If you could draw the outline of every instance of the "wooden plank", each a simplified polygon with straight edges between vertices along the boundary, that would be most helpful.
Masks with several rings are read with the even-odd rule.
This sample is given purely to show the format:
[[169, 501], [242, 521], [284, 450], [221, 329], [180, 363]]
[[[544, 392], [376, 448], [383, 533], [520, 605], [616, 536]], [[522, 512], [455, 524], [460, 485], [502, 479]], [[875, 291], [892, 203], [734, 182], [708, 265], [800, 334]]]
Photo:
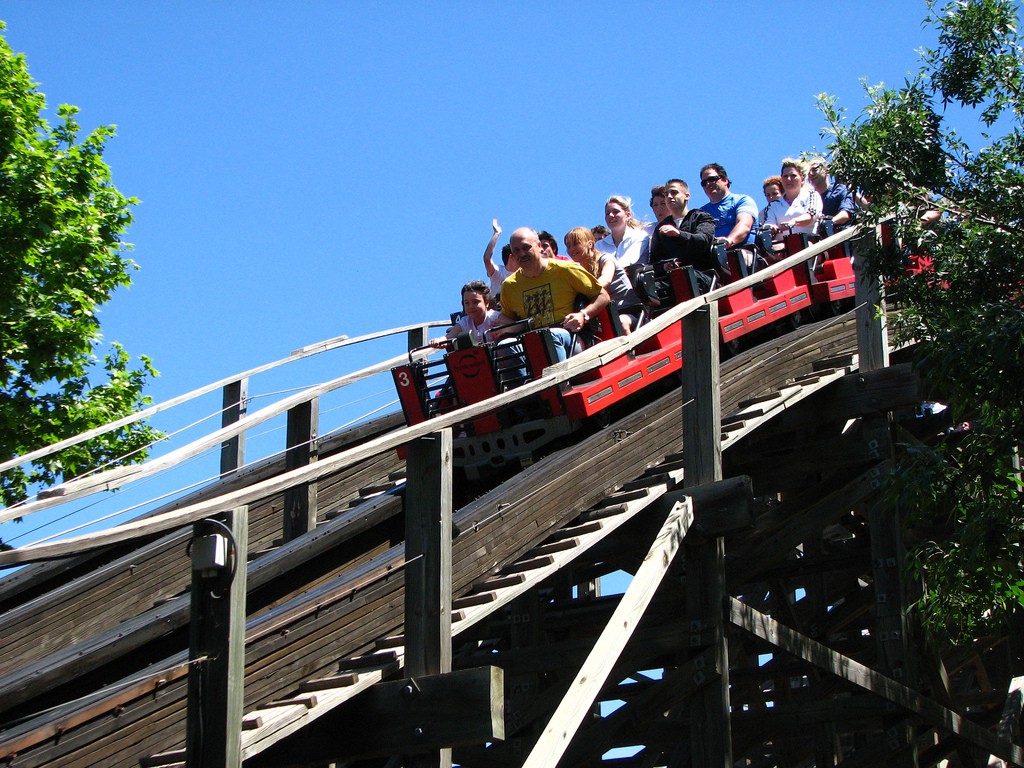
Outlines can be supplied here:
[[715, 537], [750, 527], [753, 521], [751, 508], [752, 496], [752, 489], [749, 477], [741, 475], [716, 482], [693, 486], [665, 493], [657, 503], [657, 508], [668, 509], [671, 505], [685, 497], [690, 498], [693, 503], [695, 519], [691, 529], [693, 534], [705, 537]]
[[1003, 740], [960, 714], [943, 707], [904, 685], [788, 627], [734, 598], [730, 598], [730, 620], [736, 625], [789, 653], [900, 706], [939, 728], [951, 732], [1005, 760], [1016, 766], [1024, 766], [1024, 749], [1008, 740]]
[[[91, 670], [162, 636], [186, 623], [189, 616], [189, 599], [186, 595], [142, 613], [103, 632], [88, 636], [85, 640], [32, 663], [13, 670], [0, 678], [0, 689], [5, 693], [0, 699], [0, 712], [26, 701], [36, 692], [45, 690], [67, 675], [69, 668], [74, 668], [79, 674]], [[399, 499], [387, 498], [362, 507], [334, 520], [301, 539], [289, 543], [267, 556], [249, 565], [248, 580], [250, 588], [257, 589], [284, 573], [296, 568], [365, 530], [371, 525], [400, 511]]]
[[613, 615], [547, 726], [524, 763], [522, 768], [547, 768], [557, 765], [580, 724], [587, 715], [626, 643], [632, 635], [674, 558], [693, 518], [693, 505], [688, 500], [675, 504], [643, 563], [630, 583]]

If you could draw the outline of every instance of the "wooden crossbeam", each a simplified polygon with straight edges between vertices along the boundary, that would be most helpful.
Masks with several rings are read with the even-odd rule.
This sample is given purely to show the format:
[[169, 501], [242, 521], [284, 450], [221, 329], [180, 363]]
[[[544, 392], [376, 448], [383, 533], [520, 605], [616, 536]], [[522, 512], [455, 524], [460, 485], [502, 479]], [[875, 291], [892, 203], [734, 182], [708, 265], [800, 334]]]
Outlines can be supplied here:
[[688, 499], [674, 505], [651, 548], [590, 654], [524, 764], [522, 768], [550, 768], [558, 763], [580, 724], [591, 709], [615, 663], [639, 622], [668, 569], [693, 519], [693, 503]]
[[301, 732], [245, 760], [246, 768], [279, 768], [343, 761], [481, 743], [504, 738], [503, 702], [504, 694], [504, 673], [499, 667], [487, 666], [378, 684], [306, 726]]
[[1002, 739], [958, 713], [948, 709], [902, 684], [788, 627], [734, 598], [730, 598], [729, 618], [732, 623], [779, 648], [891, 702], [915, 714], [938, 728], [951, 732], [1015, 766], [1024, 766], [1024, 749], [1006, 739]]

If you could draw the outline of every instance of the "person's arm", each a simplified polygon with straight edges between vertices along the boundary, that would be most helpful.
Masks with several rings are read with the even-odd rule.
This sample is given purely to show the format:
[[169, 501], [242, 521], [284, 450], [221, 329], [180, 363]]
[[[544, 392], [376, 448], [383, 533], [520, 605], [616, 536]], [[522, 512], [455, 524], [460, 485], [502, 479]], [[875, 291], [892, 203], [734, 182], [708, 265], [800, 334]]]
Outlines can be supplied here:
[[502, 230], [501, 229], [496, 218], [492, 219], [493, 234], [484, 252], [483, 258], [487, 276], [492, 277], [498, 269], [493, 260], [493, 253]]
[[745, 243], [754, 224], [754, 216], [748, 213], [737, 213], [736, 223], [726, 238], [726, 247], [729, 248]]
[[822, 204], [821, 197], [817, 191], [812, 191], [809, 196], [803, 211], [789, 219], [780, 222], [781, 226], [790, 230], [799, 227], [812, 226], [820, 215], [822, 210]]
[[488, 332], [492, 339], [496, 341], [510, 334], [516, 333], [513, 328], [504, 328], [499, 326], [507, 326], [515, 322], [520, 318], [511, 317], [502, 312], [497, 319], [492, 327]]
[[715, 220], [711, 215], [703, 211], [695, 211], [692, 222], [684, 222], [684, 226], [691, 227], [693, 231], [681, 231], [679, 237], [689, 241], [686, 247], [710, 251], [715, 239]]
[[462, 330], [458, 325], [452, 325], [446, 332], [445, 336], [441, 338], [432, 339], [427, 342], [427, 345], [436, 348], [444, 348], [449, 341], [457, 337]]
[[850, 222], [851, 216], [849, 211], [841, 210], [833, 215], [832, 218], [833, 224], [837, 227], [845, 226]]
[[606, 289], [614, 277], [615, 269], [615, 260], [614, 255], [609, 254], [603, 256], [598, 263], [599, 267], [597, 277], [598, 282]]
[[563, 322], [563, 326], [572, 333], [576, 333], [598, 312], [610, 304], [610, 295], [603, 286], [600, 291], [589, 304], [581, 310], [572, 312], [567, 315]]
[[844, 194], [841, 200], [839, 209], [832, 217], [832, 221], [836, 227], [842, 227], [848, 225], [852, 221], [855, 210], [854, 198], [852, 194], [845, 185], [838, 185]]

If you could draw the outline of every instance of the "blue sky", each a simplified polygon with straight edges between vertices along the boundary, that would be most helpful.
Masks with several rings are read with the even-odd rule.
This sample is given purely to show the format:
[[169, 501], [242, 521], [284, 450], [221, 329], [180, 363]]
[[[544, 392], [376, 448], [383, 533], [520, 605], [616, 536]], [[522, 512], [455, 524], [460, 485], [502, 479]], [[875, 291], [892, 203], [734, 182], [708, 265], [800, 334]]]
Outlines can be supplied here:
[[[0, 10], [9, 44], [25, 56], [52, 110], [61, 102], [78, 105], [82, 125], [117, 124], [106, 154], [119, 190], [140, 199], [127, 240], [134, 243], [135, 283], [102, 310], [105, 337], [152, 358], [162, 375], [149, 390], [157, 402], [327, 338], [445, 317], [457, 307], [460, 284], [483, 275], [480, 257], [496, 216], [508, 235], [516, 226], [531, 225], [561, 235], [574, 226], [602, 223], [604, 199], [612, 193], [632, 196], [639, 215], [649, 217], [648, 188], [676, 175], [692, 182], [696, 206], [707, 200], [694, 183], [702, 163], [718, 161], [728, 168], [735, 191], [751, 193], [761, 203], [760, 180], [778, 171], [780, 158], [824, 146], [815, 94], [830, 92], [855, 115], [864, 104], [862, 80], [895, 84], [917, 66], [916, 48], [930, 42], [920, 24], [927, 10], [923, 1], [629, 3], [588, 2], [446, 3], [249, 0], [150, 2], [6, 0]], [[300, 373], [290, 386], [336, 376], [398, 352], [357, 349]]]

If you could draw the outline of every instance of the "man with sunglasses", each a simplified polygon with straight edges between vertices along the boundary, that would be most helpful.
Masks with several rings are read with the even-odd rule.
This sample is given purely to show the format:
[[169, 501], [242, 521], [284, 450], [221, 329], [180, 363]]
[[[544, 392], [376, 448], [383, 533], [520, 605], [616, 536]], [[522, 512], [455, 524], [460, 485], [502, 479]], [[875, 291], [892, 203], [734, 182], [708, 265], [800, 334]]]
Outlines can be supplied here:
[[757, 204], [750, 195], [731, 193], [731, 183], [724, 167], [717, 163], [709, 163], [700, 169], [701, 185], [710, 201], [699, 209], [711, 215], [716, 220], [715, 236], [718, 241], [724, 239], [726, 248], [731, 248], [745, 244], [753, 244], [755, 236], [754, 224], [758, 216]]

